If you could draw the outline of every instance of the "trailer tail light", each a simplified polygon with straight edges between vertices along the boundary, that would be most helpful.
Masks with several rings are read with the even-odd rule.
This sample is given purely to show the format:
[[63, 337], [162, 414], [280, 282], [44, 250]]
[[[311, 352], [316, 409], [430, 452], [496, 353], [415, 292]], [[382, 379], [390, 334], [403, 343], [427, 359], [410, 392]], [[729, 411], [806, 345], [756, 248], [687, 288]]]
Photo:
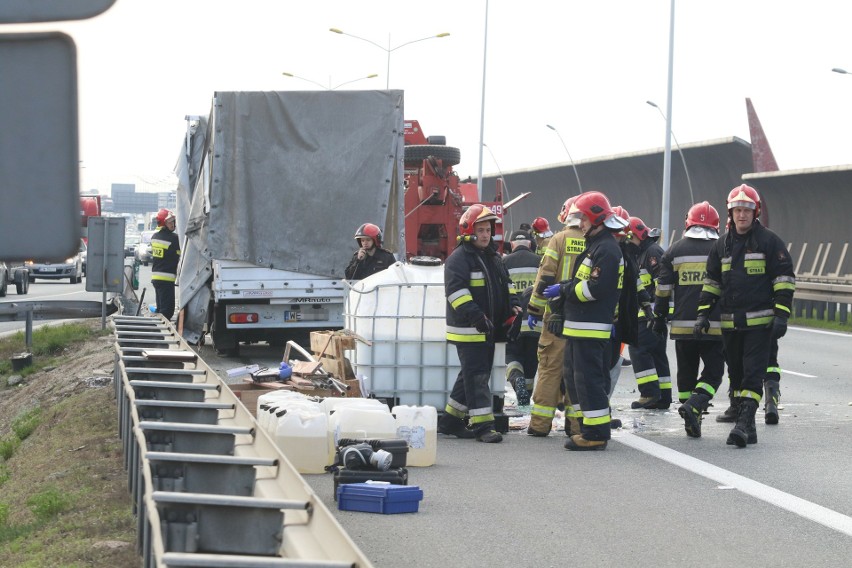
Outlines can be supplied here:
[[244, 324], [259, 323], [259, 316], [257, 313], [245, 312], [239, 312], [237, 313], [233, 313], [229, 315], [229, 323], [236, 324]]

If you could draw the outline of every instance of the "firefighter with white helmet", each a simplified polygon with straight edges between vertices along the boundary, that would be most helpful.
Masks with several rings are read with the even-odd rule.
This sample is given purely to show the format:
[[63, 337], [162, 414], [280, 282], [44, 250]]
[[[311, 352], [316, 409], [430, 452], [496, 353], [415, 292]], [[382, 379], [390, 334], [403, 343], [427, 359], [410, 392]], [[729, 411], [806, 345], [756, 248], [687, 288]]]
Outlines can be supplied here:
[[181, 253], [179, 239], [175, 231], [176, 225], [175, 214], [169, 210], [164, 208], [159, 210], [156, 217], [158, 228], [151, 238], [152, 271], [151, 280], [155, 290], [157, 311], [170, 321], [173, 316], [175, 309], [175, 288], [177, 271]]
[[579, 419], [581, 414], [565, 391], [563, 380], [564, 353], [566, 341], [561, 333], [555, 334], [547, 329], [553, 314], [543, 292], [547, 287], [561, 281], [568, 281], [573, 276], [575, 259], [585, 250], [586, 244], [576, 216], [572, 218], [568, 214], [577, 196], [565, 200], [557, 219], [565, 225], [564, 229], [556, 233], [550, 240], [544, 251], [536, 277], [531, 298], [528, 307], [528, 329], [541, 329], [537, 352], [539, 361], [537, 378], [532, 396], [531, 418], [526, 434], [537, 437], [544, 437], [549, 434], [558, 407], [564, 403], [566, 420], [565, 431], [568, 436], [580, 433]]
[[386, 269], [397, 261], [392, 253], [382, 247], [382, 231], [377, 225], [370, 223], [363, 223], [356, 231], [354, 237], [359, 246], [345, 270], [345, 277], [349, 280], [359, 280]]
[[[493, 238], [497, 216], [487, 207], [481, 204], [473, 204], [463, 213], [459, 221], [458, 245], [447, 259], [444, 268], [447, 341], [456, 346], [461, 368], [438, 424], [438, 432], [462, 438], [473, 438], [486, 443], [499, 443], [503, 437], [494, 428], [495, 423], [490, 382], [496, 343], [507, 341], [507, 332], [521, 312], [520, 303], [507, 270], [502, 262]], [[470, 429], [465, 424], [465, 416], [470, 417]]]
[[699, 302], [696, 322], [692, 331], [697, 338], [710, 331], [710, 315], [715, 305], [719, 304], [722, 336], [731, 387], [737, 408], [736, 423], [728, 436], [727, 443], [741, 448], [757, 442], [755, 414], [763, 394], [763, 382], [770, 359], [771, 341], [785, 336], [795, 288], [795, 276], [791, 257], [783, 241], [760, 223], [761, 201], [757, 191], [745, 183], [731, 190], [726, 201], [731, 229], [711, 248], [707, 261], [707, 271]]
[[[667, 321], [672, 297], [676, 298], [671, 318], [670, 338], [674, 340], [677, 365], [678, 411], [684, 422], [686, 434], [690, 437], [700, 437], [702, 418], [722, 382], [724, 371], [724, 356], [718, 306], [709, 314], [710, 326], [709, 332], [696, 339], [693, 333], [709, 252], [719, 238], [719, 214], [713, 206], [705, 201], [693, 205], [687, 213], [683, 237], [672, 244], [662, 257], [655, 295], [653, 330], [663, 341], [668, 333]], [[699, 377], [699, 371], [702, 361], [704, 365]]]
[[611, 421], [609, 399], [610, 375], [610, 354], [613, 323], [624, 277], [624, 258], [612, 232], [625, 228], [624, 220], [615, 215], [607, 197], [597, 190], [580, 194], [569, 210], [569, 217], [576, 217], [586, 241], [586, 249], [580, 257], [571, 280], [546, 287], [544, 297], [561, 299], [562, 308], [561, 330], [558, 325], [560, 318], [552, 318], [549, 326], [552, 331], [559, 331], [567, 339], [564, 360], [564, 380], [575, 409], [582, 412], [582, 433], [572, 435], [565, 444], [567, 450], [604, 450], [611, 435]]

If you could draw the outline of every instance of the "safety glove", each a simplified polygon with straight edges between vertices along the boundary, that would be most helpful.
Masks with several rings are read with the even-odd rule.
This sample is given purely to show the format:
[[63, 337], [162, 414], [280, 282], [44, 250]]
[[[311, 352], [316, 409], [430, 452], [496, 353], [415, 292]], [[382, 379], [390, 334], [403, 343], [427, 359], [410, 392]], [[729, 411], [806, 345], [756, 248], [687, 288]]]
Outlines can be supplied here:
[[787, 330], [787, 318], [780, 316], [774, 316], [771, 325], [771, 333], [772, 339], [777, 339], [782, 337], [786, 334]]
[[558, 297], [562, 292], [562, 285], [557, 283], [546, 287], [543, 293], [544, 297], [550, 299]]
[[527, 324], [530, 329], [536, 329], [536, 327], [540, 321], [540, 318], [537, 317], [531, 314], [528, 314], [527, 320]]
[[708, 333], [710, 328], [710, 324], [708, 316], [705, 314], [701, 314], [703, 315], [699, 315], [694, 326], [693, 331], [693, 335], [695, 339], [701, 339], [702, 335]]
[[489, 335], [494, 331], [494, 326], [490, 319], [483, 313], [480, 318], [473, 322], [474, 326], [476, 330], [487, 335]]
[[503, 324], [508, 342], [515, 342], [518, 338], [521, 332], [522, 318], [519, 314], [512, 314]]
[[665, 316], [657, 316], [649, 321], [649, 325], [652, 332], [659, 337], [664, 340], [666, 339], [668, 331]]

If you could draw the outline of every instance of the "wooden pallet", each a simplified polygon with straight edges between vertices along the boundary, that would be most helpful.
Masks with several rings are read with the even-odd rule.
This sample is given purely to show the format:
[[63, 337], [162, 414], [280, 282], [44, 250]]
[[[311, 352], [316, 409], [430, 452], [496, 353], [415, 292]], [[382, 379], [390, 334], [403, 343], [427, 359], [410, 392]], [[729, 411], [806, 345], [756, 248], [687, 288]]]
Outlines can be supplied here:
[[310, 332], [311, 350], [316, 360], [320, 362], [323, 370], [341, 381], [356, 379], [350, 362], [345, 356], [344, 351], [355, 349], [355, 337], [344, 332], [328, 331]]

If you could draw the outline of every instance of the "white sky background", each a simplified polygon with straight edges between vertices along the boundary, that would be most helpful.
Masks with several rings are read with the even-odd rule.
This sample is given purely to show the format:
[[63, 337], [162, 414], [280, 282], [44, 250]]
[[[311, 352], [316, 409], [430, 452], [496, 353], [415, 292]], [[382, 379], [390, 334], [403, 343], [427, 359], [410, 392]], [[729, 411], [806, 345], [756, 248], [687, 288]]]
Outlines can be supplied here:
[[[405, 118], [419, 120], [426, 135], [445, 135], [449, 145], [461, 148], [460, 176], [477, 176], [486, 0], [299, 0], [118, 0], [110, 10], [95, 19], [76, 23], [0, 26], [0, 32], [61, 29], [71, 34], [77, 45], [80, 115], [81, 188], [107, 192], [111, 183], [135, 183], [138, 190], [161, 191], [175, 187], [172, 171], [185, 129], [185, 114], [207, 114], [215, 90], [309, 90], [319, 88], [308, 82], [280, 75], [284, 71], [331, 86], [373, 73], [380, 76], [346, 85], [342, 89], [384, 89], [388, 53], [363, 41], [329, 32], [335, 27], [385, 46], [392, 46], [447, 31], [451, 36], [406, 45], [390, 55], [390, 88], [405, 89]], [[568, 162], [567, 153], [548, 123], [557, 127], [574, 161], [663, 147], [666, 121], [644, 101], [652, 100], [666, 110], [669, 0], [489, 0], [484, 143], [483, 170], [487, 174]], [[680, 0], [676, 3], [672, 129], [679, 144], [733, 136], [749, 140], [745, 98], [751, 97], [781, 170], [852, 163], [852, 77], [830, 72], [834, 66], [852, 70], [852, 3], [836, 0]]]

